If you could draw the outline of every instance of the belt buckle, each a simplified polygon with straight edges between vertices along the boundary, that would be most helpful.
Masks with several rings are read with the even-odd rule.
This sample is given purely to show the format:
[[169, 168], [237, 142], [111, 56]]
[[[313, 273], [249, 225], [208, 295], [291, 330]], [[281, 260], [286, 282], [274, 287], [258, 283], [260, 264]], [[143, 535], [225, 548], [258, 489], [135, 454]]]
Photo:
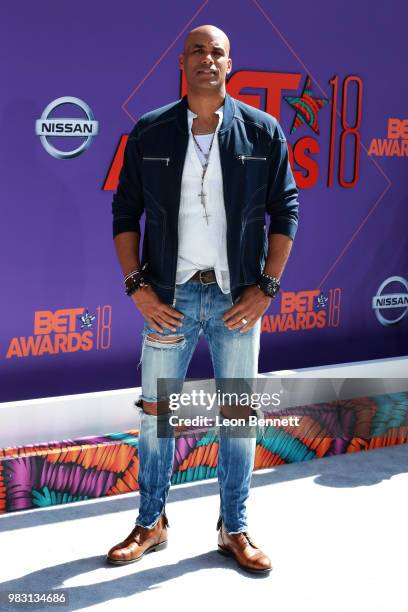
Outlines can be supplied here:
[[200, 270], [199, 272], [199, 276], [201, 284], [213, 284], [217, 281], [212, 281], [206, 282], [202, 280], [202, 273], [204, 273], [212, 270], [213, 269], [209, 269], [205, 270]]

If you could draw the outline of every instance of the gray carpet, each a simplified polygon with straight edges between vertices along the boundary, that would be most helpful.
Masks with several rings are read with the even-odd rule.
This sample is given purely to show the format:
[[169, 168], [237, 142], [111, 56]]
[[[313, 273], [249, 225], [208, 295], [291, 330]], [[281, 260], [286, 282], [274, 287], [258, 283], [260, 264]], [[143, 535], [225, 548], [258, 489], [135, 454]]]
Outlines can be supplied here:
[[[105, 556], [110, 547], [122, 540], [132, 530], [137, 511], [138, 493], [110, 498], [6, 515], [0, 518], [1, 581], [0, 586], [1, 597], [10, 591], [27, 592], [64, 591], [70, 600], [68, 606], [58, 606], [59, 610], [116, 610], [171, 610], [175, 609], [245, 611], [255, 607], [280, 612], [407, 612], [406, 577], [407, 573], [406, 528], [408, 469], [408, 444], [399, 446], [282, 466], [272, 470], [254, 472], [248, 510], [250, 532], [255, 541], [272, 559], [275, 568], [268, 577], [254, 576], [238, 569], [233, 560], [216, 553], [216, 523], [219, 505], [217, 480], [174, 487], [170, 491], [167, 512], [170, 524], [168, 549], [145, 556], [141, 562], [122, 567], [105, 565]], [[2, 602], [0, 610], [51, 610], [48, 606], [10, 606]]]

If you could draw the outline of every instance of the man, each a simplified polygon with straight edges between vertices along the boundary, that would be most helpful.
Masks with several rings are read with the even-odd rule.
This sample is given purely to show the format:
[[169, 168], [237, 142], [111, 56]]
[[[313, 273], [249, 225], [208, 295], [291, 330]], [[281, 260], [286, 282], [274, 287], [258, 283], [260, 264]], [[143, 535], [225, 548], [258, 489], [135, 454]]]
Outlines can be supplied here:
[[[187, 36], [179, 62], [186, 78], [187, 94], [180, 100], [145, 114], [139, 119], [128, 139], [118, 189], [113, 201], [113, 235], [118, 258], [125, 277], [126, 291], [144, 317], [142, 356], [142, 393], [140, 403], [139, 475], [140, 505], [134, 528], [127, 538], [109, 550], [107, 561], [121, 565], [140, 560], [145, 553], [167, 546], [167, 520], [165, 509], [172, 471], [175, 444], [174, 437], [158, 437], [157, 422], [168, 410], [168, 405], [157, 394], [157, 378], [184, 379], [200, 333], [208, 340], [216, 379], [244, 379], [257, 377], [261, 318], [279, 288], [279, 282], [291, 249], [298, 222], [298, 193], [289, 163], [287, 143], [278, 121], [270, 115], [232, 98], [226, 92], [226, 75], [231, 72], [230, 43], [225, 33], [212, 25], [196, 27]], [[233, 557], [244, 570], [267, 574], [272, 568], [270, 558], [258, 548], [248, 534], [246, 508], [255, 451], [256, 437], [219, 436], [218, 477], [220, 488], [220, 511], [217, 525], [219, 553]], [[222, 407], [223, 417], [248, 416], [248, 408], [239, 405]], [[144, 211], [146, 215], [141, 263], [139, 259], [140, 218]], [[267, 236], [265, 223], [265, 211], [271, 217]]]

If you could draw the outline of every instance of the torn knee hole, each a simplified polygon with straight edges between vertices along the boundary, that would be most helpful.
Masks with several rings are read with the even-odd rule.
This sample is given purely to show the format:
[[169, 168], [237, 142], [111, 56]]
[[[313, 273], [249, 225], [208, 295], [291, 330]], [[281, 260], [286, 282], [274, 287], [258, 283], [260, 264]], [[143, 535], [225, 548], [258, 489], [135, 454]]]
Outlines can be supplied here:
[[165, 344], [174, 344], [182, 342], [184, 338], [184, 336], [166, 336], [164, 337], [154, 333], [150, 333], [146, 336], [148, 340], [156, 341]]
[[144, 413], [152, 416], [156, 416], [165, 415], [170, 413], [168, 402], [167, 400], [156, 402], [148, 402], [143, 400], [142, 408]]

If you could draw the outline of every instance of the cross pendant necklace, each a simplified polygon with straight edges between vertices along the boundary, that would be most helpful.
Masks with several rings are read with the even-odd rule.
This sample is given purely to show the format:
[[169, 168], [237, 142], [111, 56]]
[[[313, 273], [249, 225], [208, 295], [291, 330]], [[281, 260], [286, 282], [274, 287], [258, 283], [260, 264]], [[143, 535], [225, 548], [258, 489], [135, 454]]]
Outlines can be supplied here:
[[208, 221], [209, 215], [207, 211], [205, 199], [207, 195], [204, 191], [204, 180], [205, 176], [208, 166], [209, 161], [209, 157], [214, 140], [215, 132], [214, 133], [210, 145], [209, 149], [207, 154], [204, 152], [196, 139], [193, 133], [191, 132], [194, 140], [197, 146], [205, 158], [206, 160], [203, 166], [203, 170], [201, 178], [201, 190], [198, 196], [204, 209], [204, 214], [203, 216], [206, 220], [208, 226]]
[[204, 210], [204, 214], [203, 216], [206, 220], [207, 226], [208, 224], [208, 219], [210, 215], [208, 213], [206, 207], [206, 201], [205, 199], [207, 195], [204, 191], [204, 180], [207, 164], [203, 167], [203, 172], [201, 180], [201, 189], [199, 195], [198, 193], [198, 197], [200, 197], [200, 200]]
[[204, 214], [203, 216], [206, 220], [208, 226], [208, 219], [210, 215], [208, 213], [206, 207], [205, 199], [207, 195], [208, 194], [204, 193], [203, 185], [203, 181], [202, 180], [201, 187], [201, 191], [199, 195], [197, 196], [201, 198], [201, 203], [204, 209]]

